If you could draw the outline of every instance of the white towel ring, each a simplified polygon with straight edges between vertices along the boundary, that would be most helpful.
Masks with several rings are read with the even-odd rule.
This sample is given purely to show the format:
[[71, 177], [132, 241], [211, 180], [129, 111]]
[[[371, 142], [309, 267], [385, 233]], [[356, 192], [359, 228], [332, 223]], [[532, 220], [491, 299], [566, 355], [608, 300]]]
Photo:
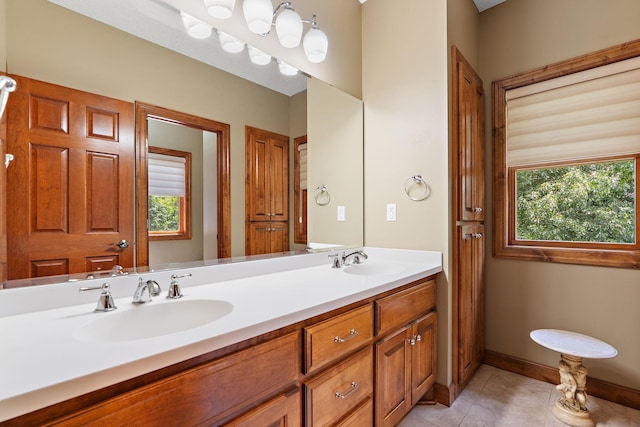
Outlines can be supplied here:
[[325, 206], [329, 204], [331, 199], [330, 193], [328, 191], [327, 186], [323, 184], [323, 185], [317, 187], [314, 192], [314, 198], [317, 205], [321, 206]]
[[[424, 200], [429, 197], [430, 193], [430, 187], [422, 177], [420, 174], [409, 177], [404, 184], [404, 188], [405, 192], [410, 199], [414, 201], [420, 201]], [[423, 186], [424, 188], [422, 192], [417, 195], [412, 195], [411, 189], [415, 186]]]

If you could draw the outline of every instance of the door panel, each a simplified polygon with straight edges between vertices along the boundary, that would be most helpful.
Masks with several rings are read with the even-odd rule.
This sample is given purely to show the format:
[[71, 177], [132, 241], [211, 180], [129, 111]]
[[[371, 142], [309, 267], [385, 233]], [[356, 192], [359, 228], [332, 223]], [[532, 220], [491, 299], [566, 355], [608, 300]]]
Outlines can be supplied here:
[[412, 403], [417, 403], [435, 383], [436, 377], [436, 358], [437, 334], [437, 316], [436, 312], [432, 312], [417, 321], [412, 327], [415, 335], [421, 337], [416, 342], [412, 354]]
[[13, 279], [85, 272], [94, 269], [104, 269], [118, 264], [125, 268], [133, 267], [133, 245], [122, 249], [115, 244], [121, 240], [133, 241], [133, 199], [134, 141], [133, 104], [14, 75], [19, 87], [12, 96], [8, 110], [7, 147], [16, 157], [8, 173], [8, 203], [12, 208], [8, 215], [9, 279]]

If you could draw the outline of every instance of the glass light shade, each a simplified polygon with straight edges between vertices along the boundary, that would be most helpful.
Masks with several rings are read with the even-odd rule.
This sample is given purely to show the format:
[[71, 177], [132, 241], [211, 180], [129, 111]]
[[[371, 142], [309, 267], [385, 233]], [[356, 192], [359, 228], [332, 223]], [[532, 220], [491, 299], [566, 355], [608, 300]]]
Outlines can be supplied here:
[[289, 76], [293, 76], [297, 74], [298, 73], [298, 69], [280, 60], [278, 60], [279, 71], [284, 75]]
[[248, 50], [250, 59], [252, 63], [259, 65], [266, 65], [270, 63], [272, 58], [271, 55], [268, 54], [252, 46], [248, 46]]
[[196, 18], [186, 13], [181, 11], [180, 14], [184, 25], [186, 29], [188, 34], [192, 37], [198, 39], [204, 39], [210, 36], [212, 31], [212, 27]]
[[235, 4], [235, 0], [204, 0], [205, 7], [207, 8], [207, 12], [212, 16], [219, 19], [227, 19], [232, 16]]
[[246, 23], [251, 32], [262, 35], [267, 33], [271, 30], [271, 26], [273, 14], [273, 8], [271, 0], [243, 0], [243, 11]]
[[244, 42], [243, 42], [236, 38], [219, 30], [217, 31], [221, 46], [224, 51], [231, 53], [238, 53], [243, 51], [245, 46]]
[[293, 48], [299, 45], [302, 37], [303, 23], [299, 14], [292, 9], [286, 8], [278, 14], [275, 24], [276, 28], [276, 32], [281, 45], [288, 48]]
[[308, 60], [313, 63], [318, 63], [324, 61], [327, 55], [328, 43], [328, 38], [324, 32], [317, 28], [311, 28], [305, 35], [303, 42], [303, 47]]

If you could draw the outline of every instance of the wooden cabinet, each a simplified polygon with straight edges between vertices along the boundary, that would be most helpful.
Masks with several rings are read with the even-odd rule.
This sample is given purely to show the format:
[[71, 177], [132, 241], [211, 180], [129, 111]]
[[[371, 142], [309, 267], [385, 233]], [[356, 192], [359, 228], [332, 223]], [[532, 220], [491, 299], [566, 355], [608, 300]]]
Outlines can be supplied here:
[[[366, 420], [373, 420], [373, 353], [371, 345], [373, 336], [373, 305], [369, 303], [321, 322], [313, 324], [303, 329], [305, 373], [323, 371], [305, 384], [305, 426], [332, 426], [337, 425], [352, 426], [365, 425], [369, 427], [373, 424], [361, 424]], [[336, 364], [350, 354], [349, 358]]]
[[[246, 255], [276, 252], [288, 250], [289, 230], [289, 166], [288, 137], [263, 130], [246, 126], [246, 177], [245, 192], [246, 238], [245, 251]], [[259, 243], [254, 243], [252, 239], [259, 239]]]
[[478, 368], [484, 356], [484, 244], [484, 224], [471, 224], [458, 227], [457, 243], [458, 247], [458, 262], [455, 267], [458, 272], [459, 283], [457, 295], [458, 317], [458, 335], [457, 344], [459, 385], [463, 386], [469, 381]]
[[368, 399], [370, 400], [373, 393], [373, 353], [370, 345], [339, 364], [326, 370], [311, 380], [305, 383], [305, 425], [314, 427], [333, 426], [342, 419], [350, 415], [354, 409], [358, 409]]
[[257, 221], [255, 222], [250, 222], [248, 228], [246, 253], [251, 255], [264, 254], [278, 252], [284, 252], [289, 250], [289, 243], [288, 222], [267, 222]]
[[484, 354], [484, 249], [485, 191], [484, 168], [484, 98], [483, 83], [477, 74], [455, 47], [452, 50], [452, 142], [453, 150], [452, 186], [454, 193], [452, 200], [452, 210], [455, 215], [451, 230], [454, 236], [452, 248], [453, 258], [452, 278], [453, 302], [452, 310], [453, 320], [453, 383], [455, 387], [454, 394], [458, 395], [480, 365]]
[[115, 425], [197, 425], [247, 427], [278, 426], [283, 427], [314, 426], [364, 427], [396, 425], [434, 384], [436, 369], [436, 282], [432, 277], [403, 286], [399, 292], [390, 291], [378, 296], [372, 296], [348, 307], [339, 308], [225, 348], [222, 356], [203, 362], [202, 358], [214, 356], [210, 353], [166, 368], [172, 373], [157, 371], [9, 420], [8, 425], [110, 426]]
[[301, 394], [298, 387], [289, 392], [281, 395], [249, 411], [240, 417], [229, 423], [224, 424], [228, 427], [298, 427], [302, 425], [301, 410]]
[[395, 294], [376, 301], [377, 311], [377, 321], [380, 340], [375, 343], [376, 363], [375, 417], [377, 426], [395, 426], [435, 383], [437, 338], [437, 316], [435, 310], [435, 281], [431, 280]]
[[203, 425], [219, 425], [220, 421], [260, 401], [297, 380], [300, 372], [299, 343], [299, 333], [291, 333], [249, 348], [136, 389], [89, 408], [64, 420], [54, 423], [67, 426], [104, 425]]
[[371, 342], [373, 335], [373, 308], [371, 303], [327, 320], [304, 328], [304, 343], [305, 373], [313, 372]]

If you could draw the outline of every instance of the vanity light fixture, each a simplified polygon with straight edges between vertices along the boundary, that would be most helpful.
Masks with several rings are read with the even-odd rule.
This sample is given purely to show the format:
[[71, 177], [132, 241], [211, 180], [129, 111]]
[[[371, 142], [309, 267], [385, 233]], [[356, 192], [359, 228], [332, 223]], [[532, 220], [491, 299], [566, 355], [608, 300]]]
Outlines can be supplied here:
[[248, 45], [248, 51], [251, 62], [258, 65], [266, 65], [270, 63], [272, 58], [270, 55], [254, 47]]
[[280, 60], [278, 60], [278, 64], [280, 73], [287, 76], [293, 76], [297, 74], [298, 73], [298, 69]]
[[[243, 0], [243, 12], [246, 23], [250, 31], [256, 34], [264, 36], [269, 34], [274, 25], [276, 34], [281, 45], [287, 48], [296, 48], [302, 40], [306, 57], [310, 62], [317, 63], [324, 61], [326, 57], [328, 48], [328, 39], [325, 33], [318, 28], [316, 15], [314, 14], [311, 20], [303, 20], [292, 6], [292, 0], [286, 0], [282, 2], [274, 9], [271, 0]], [[219, 19], [226, 19], [232, 15], [236, 0], [204, 0], [205, 6], [210, 15]], [[310, 24], [310, 30], [302, 37], [305, 23]]]
[[219, 19], [226, 19], [232, 16], [235, 4], [235, 0], [203, 0], [208, 13], [212, 16]]
[[212, 31], [212, 26], [182, 11], [180, 13], [182, 20], [183, 24], [186, 29], [188, 34], [192, 37], [198, 39], [206, 39], [211, 35]]
[[245, 43], [238, 39], [218, 29], [217, 32], [222, 49], [227, 52], [232, 53], [238, 53], [244, 51]]

